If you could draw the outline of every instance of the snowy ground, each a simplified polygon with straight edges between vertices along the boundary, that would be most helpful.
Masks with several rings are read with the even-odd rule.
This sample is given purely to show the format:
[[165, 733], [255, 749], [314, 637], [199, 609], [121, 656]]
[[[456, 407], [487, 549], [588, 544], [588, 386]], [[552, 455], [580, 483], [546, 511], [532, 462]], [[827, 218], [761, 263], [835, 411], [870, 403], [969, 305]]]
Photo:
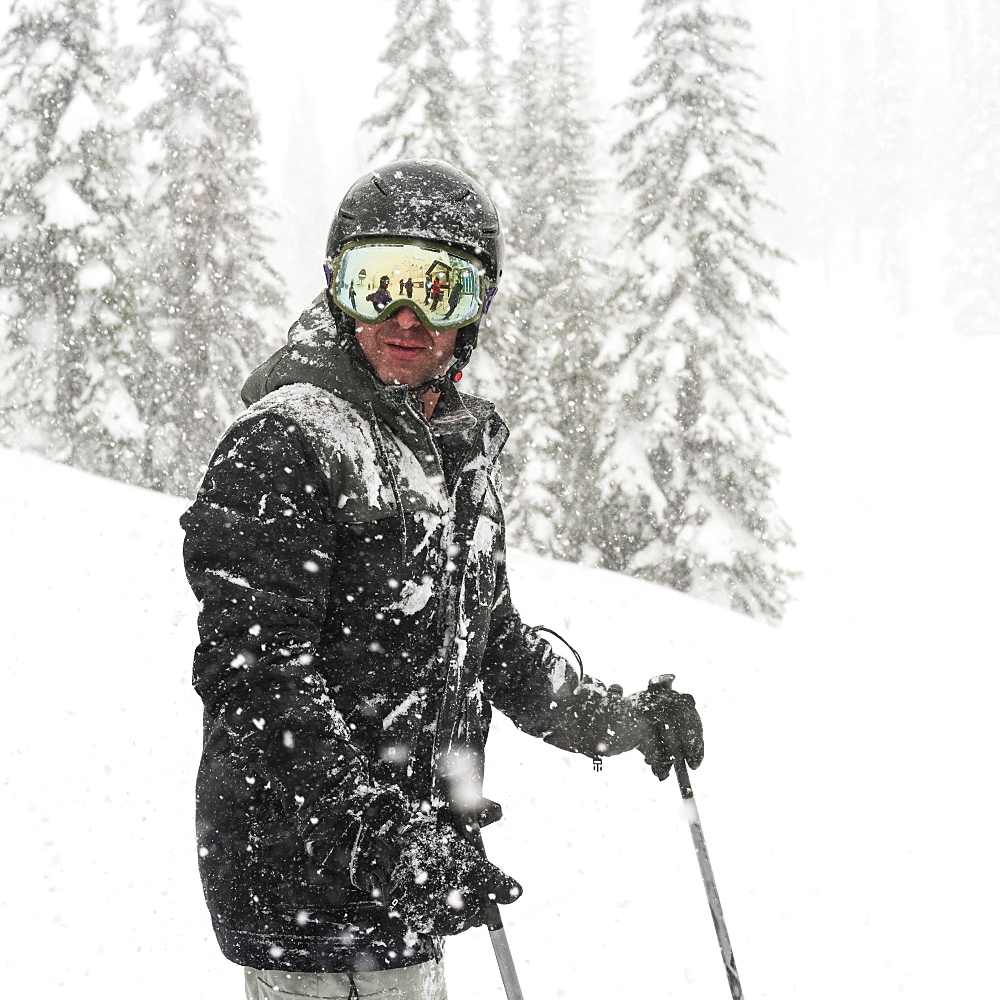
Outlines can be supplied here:
[[[782, 449], [782, 506], [801, 543], [794, 557], [804, 575], [784, 626], [770, 628], [637, 581], [513, 554], [514, 597], [526, 619], [567, 633], [594, 673], [632, 688], [668, 668], [698, 697], [707, 730], [708, 756], [694, 781], [743, 983], [749, 1000], [982, 996], [993, 982], [998, 880], [995, 807], [996, 615], [996, 388], [1000, 340], [959, 340], [937, 332], [933, 316], [902, 324], [877, 315], [875, 292], [849, 283], [837, 296], [804, 270], [789, 283], [782, 319], [795, 333], [781, 349], [792, 375], [782, 388], [796, 434]], [[220, 1000], [242, 996], [241, 973], [218, 956], [200, 894], [193, 849], [192, 788], [200, 735], [199, 704], [187, 681], [196, 612], [180, 568], [179, 502], [8, 452], [0, 452], [0, 545], [4, 554], [4, 696], [0, 937], [8, 966], [31, 997], [115, 1000]], [[728, 992], [675, 783], [658, 784], [630, 754], [593, 773], [588, 762], [529, 740], [500, 718], [490, 745], [487, 793], [505, 804], [506, 820], [487, 834], [492, 856], [525, 884], [525, 898], [506, 911], [508, 930], [528, 1000], [624, 997], [725, 998]], [[475, 930], [450, 942], [447, 971], [453, 1000], [500, 998], [502, 993], [486, 934]], [[865, 323], [857, 321], [857, 296], [868, 303]]]

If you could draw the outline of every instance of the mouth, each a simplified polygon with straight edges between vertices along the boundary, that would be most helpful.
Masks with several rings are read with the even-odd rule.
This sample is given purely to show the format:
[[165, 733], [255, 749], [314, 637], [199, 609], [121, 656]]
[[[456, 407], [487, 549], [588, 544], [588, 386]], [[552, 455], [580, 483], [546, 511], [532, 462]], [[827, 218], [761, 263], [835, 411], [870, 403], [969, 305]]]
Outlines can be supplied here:
[[408, 341], [400, 340], [385, 341], [385, 349], [391, 356], [400, 359], [412, 359], [417, 357], [430, 348], [425, 345]]

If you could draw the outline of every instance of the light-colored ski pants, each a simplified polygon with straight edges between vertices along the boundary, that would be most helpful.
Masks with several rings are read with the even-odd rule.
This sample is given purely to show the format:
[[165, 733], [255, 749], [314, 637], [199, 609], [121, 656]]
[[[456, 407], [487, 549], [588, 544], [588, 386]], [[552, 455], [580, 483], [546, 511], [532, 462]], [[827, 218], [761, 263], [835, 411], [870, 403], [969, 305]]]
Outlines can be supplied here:
[[245, 967], [246, 1000], [344, 1000], [383, 997], [387, 1000], [447, 1000], [442, 962], [431, 961], [400, 969], [351, 973], [302, 973], [261, 970]]

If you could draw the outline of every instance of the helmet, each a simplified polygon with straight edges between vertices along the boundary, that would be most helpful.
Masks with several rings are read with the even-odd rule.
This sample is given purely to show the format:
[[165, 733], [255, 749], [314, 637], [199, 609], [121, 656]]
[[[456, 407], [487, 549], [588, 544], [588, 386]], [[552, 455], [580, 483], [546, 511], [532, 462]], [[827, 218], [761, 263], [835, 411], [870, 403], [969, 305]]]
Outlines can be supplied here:
[[[346, 242], [380, 236], [424, 239], [470, 252], [483, 264], [489, 284], [497, 286], [503, 267], [504, 243], [497, 211], [485, 189], [469, 175], [445, 162], [431, 159], [410, 159], [396, 161], [370, 172], [355, 182], [341, 201], [329, 230], [326, 249], [327, 260], [333, 260]], [[447, 375], [451, 379], [467, 364], [476, 343], [480, 320], [458, 330], [455, 350], [456, 362]], [[346, 319], [333, 304], [339, 319]]]

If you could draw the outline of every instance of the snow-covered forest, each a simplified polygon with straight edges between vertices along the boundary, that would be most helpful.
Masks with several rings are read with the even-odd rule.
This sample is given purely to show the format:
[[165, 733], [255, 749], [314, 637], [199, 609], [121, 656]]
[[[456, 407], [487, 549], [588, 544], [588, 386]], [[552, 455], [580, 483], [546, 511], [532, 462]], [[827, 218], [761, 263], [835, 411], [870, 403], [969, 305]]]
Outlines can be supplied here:
[[[369, 113], [357, 130], [364, 168], [398, 157], [439, 156], [482, 178], [502, 207], [508, 238], [507, 278], [484, 335], [473, 387], [498, 400], [513, 429], [506, 460], [511, 541], [542, 553], [643, 576], [756, 616], [780, 619], [787, 599], [789, 532], [770, 494], [777, 471], [768, 450], [786, 426], [772, 391], [781, 370], [770, 354], [772, 265], [782, 255], [759, 234], [765, 155], [774, 148], [754, 123], [756, 77], [748, 66], [750, 25], [719, 3], [648, 3], [634, 27], [645, 43], [640, 69], [626, 93], [621, 133], [602, 152], [592, 90], [589, 21], [569, 2], [527, 0], [512, 28], [509, 59], [492, 41], [490, 4], [476, 10], [487, 31], [471, 32], [448, 0], [399, 1], [369, 71], [379, 75]], [[280, 249], [268, 243], [265, 227], [274, 216], [262, 181], [257, 113], [233, 37], [236, 12], [210, 2], [154, 0], [142, 4], [123, 44], [116, 8], [96, 0], [14, 4], [0, 59], [6, 129], [4, 204], [3, 438], [5, 443], [140, 485], [192, 496], [215, 440], [235, 414], [240, 380], [274, 342], [281, 325]], [[299, 148], [308, 145], [315, 101], [300, 116]], [[611, 180], [621, 191], [613, 208], [604, 196]], [[603, 155], [615, 164], [603, 181], [597, 173]]]
[[[0, 64], [2, 143], [0, 258], [0, 434], [4, 443], [133, 483], [190, 497], [218, 436], [238, 410], [238, 385], [315, 289], [322, 232], [343, 189], [358, 172], [397, 156], [439, 156], [480, 177], [499, 203], [509, 236], [506, 275], [467, 384], [498, 402], [513, 429], [506, 457], [511, 538], [536, 552], [645, 577], [764, 619], [781, 619], [797, 569], [788, 519], [777, 500], [780, 441], [789, 428], [781, 402], [783, 338], [773, 315], [792, 260], [838, 277], [856, 267], [875, 278], [894, 317], [929, 314], [970, 336], [996, 329], [990, 285], [1000, 207], [991, 204], [993, 23], [988, 4], [839, 2], [807, 15], [790, 3], [761, 10], [732, 0], [626, 3], [612, 20], [583, 2], [526, 0], [516, 7], [429, 0], [372, 3], [363, 17], [331, 9], [309, 11], [327, 31], [305, 32], [295, 16], [280, 22], [204, 0], [158, 0], [116, 5], [98, 0], [14, 1], [5, 19]], [[323, 67], [332, 59], [351, 86], [330, 84]], [[364, 49], [322, 41], [352, 37], [368, 26]]]
[[[196, 609], [182, 578], [177, 520], [238, 400], [239, 384], [321, 287], [325, 232], [342, 193], [363, 170], [397, 155], [436, 155], [466, 165], [492, 192], [510, 232], [502, 287], [463, 385], [496, 400], [514, 428], [506, 470], [515, 597], [527, 619], [563, 630], [600, 676], [634, 684], [669, 668], [698, 696], [709, 749], [696, 783], [744, 986], [751, 998], [935, 997], [989, 992], [997, 873], [992, 796], [996, 531], [995, 372], [1000, 361], [998, 145], [1000, 141], [1000, 20], [992, 0], [766, 0], [622, 0], [610, 10], [586, 0], [383, 0], [231, 5], [203, 0], [15, 0], [0, 10], [0, 538], [7, 559], [4, 760], [1, 937], [38, 996], [173, 997], [178, 959], [186, 996], [238, 996], [240, 972], [220, 958], [198, 888], [191, 815], [201, 712], [187, 683]], [[507, 921], [528, 995], [724, 997], [726, 986], [687, 833], [672, 794], [625, 758], [595, 777], [586, 762], [527, 741], [501, 719], [490, 745], [489, 786], [508, 814], [487, 844], [527, 888]], [[502, 996], [484, 933], [469, 932], [449, 951], [449, 983], [456, 998]]]
[[234, 396], [249, 364], [259, 358], [278, 319], [281, 280], [267, 259], [263, 223], [266, 213], [257, 155], [259, 125], [242, 70], [232, 58], [231, 12], [177, 0], [150, 0], [135, 7], [141, 42], [121, 42], [116, 7], [100, 0], [60, 0], [48, 3], [14, 3], [0, 49], [0, 156], [2, 342], [0, 357], [0, 428], [6, 443], [128, 482], [184, 494], [196, 487], [215, 442], [235, 411]]

